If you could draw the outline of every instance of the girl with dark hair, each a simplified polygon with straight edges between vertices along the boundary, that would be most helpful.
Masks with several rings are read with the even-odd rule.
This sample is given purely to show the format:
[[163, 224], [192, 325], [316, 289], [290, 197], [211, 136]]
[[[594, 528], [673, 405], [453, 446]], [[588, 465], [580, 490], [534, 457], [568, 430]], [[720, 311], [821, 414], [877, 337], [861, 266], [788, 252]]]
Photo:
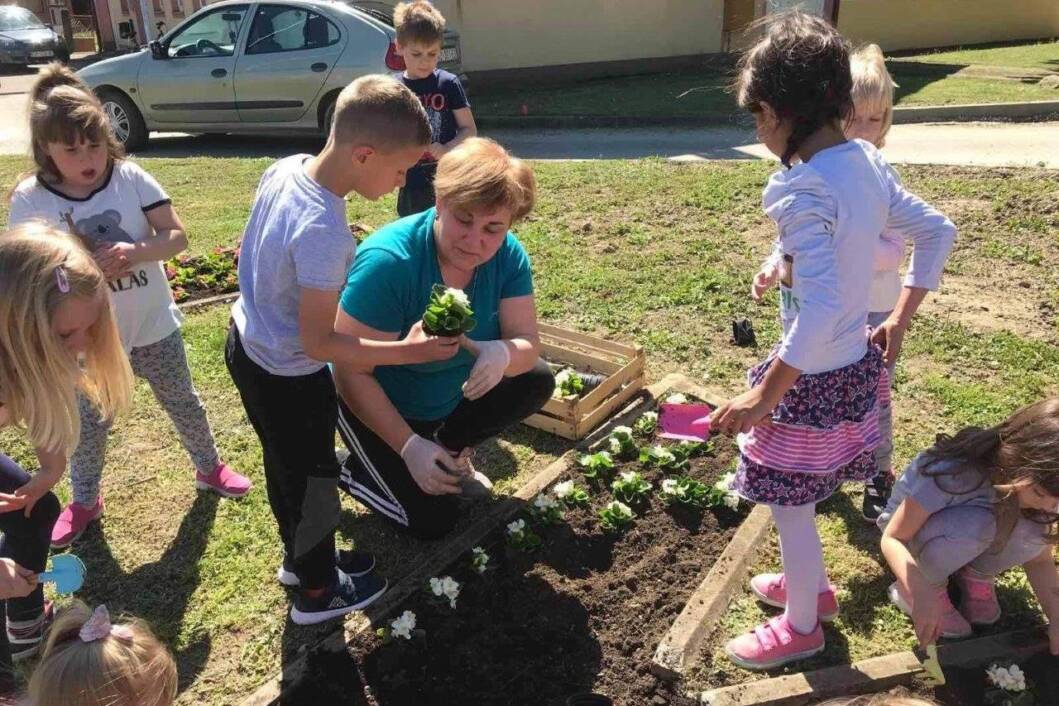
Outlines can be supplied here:
[[[963, 637], [971, 634], [973, 625], [991, 625], [1002, 615], [995, 592], [996, 575], [1021, 564], [1049, 622], [1049, 641], [1052, 654], [1059, 654], [1059, 577], [1053, 557], [1053, 546], [1059, 538], [1059, 398], [1055, 397], [1021, 408], [1003, 422], [990, 428], [968, 427], [953, 436], [939, 436], [935, 445], [915, 458], [895, 486], [893, 495], [878, 523], [884, 530], [881, 549], [897, 579], [888, 592], [892, 601], [913, 618], [918, 639], [925, 646], [942, 637]], [[947, 589], [950, 576], [954, 578], [961, 595], [958, 610], [951, 603]]]
[[[816, 654], [825, 648], [820, 621], [835, 618], [838, 606], [824, 566], [821, 542], [815, 526], [815, 507], [847, 480], [863, 481], [875, 475], [874, 449], [880, 444], [879, 407], [889, 402], [883, 354], [899, 347], [909, 320], [928, 290], [938, 287], [943, 265], [955, 238], [955, 228], [947, 218], [908, 192], [875, 148], [862, 140], [846, 141], [842, 128], [852, 109], [850, 63], [847, 43], [829, 24], [799, 12], [779, 15], [742, 59], [737, 87], [739, 103], [754, 114], [759, 138], [788, 168], [772, 176], [763, 193], [764, 209], [777, 224], [783, 339], [766, 360], [748, 372], [751, 389], [715, 410], [710, 421], [717, 432], [738, 433], [741, 457], [733, 488], [745, 499], [769, 505], [780, 537], [783, 573], [757, 575], [750, 588], [761, 601], [786, 611], [728, 644], [729, 658], [746, 669], [768, 669]], [[867, 324], [875, 245], [884, 229], [898, 229], [915, 245], [909, 272], [894, 314], [876, 330], [877, 346], [869, 341]]]

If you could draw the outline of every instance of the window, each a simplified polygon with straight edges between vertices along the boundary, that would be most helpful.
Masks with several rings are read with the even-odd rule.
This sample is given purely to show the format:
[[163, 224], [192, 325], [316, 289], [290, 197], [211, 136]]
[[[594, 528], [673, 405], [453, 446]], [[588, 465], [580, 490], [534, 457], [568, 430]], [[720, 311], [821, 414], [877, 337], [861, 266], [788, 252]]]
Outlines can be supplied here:
[[171, 0], [171, 8], [173, 16], [183, 16], [184, 14], [183, 6], [181, 0]]
[[128, 0], [120, 0], [120, 10], [123, 15], [127, 16], [131, 16], [131, 12]]
[[160, 15], [164, 15], [164, 8], [162, 0], [153, 0], [153, 6], [154, 12]]
[[340, 36], [337, 27], [321, 15], [303, 8], [274, 5], [259, 6], [255, 15], [247, 42], [246, 54], [261, 54], [321, 48], [338, 43]]
[[170, 39], [166, 48], [170, 57], [204, 57], [233, 56], [239, 35], [241, 26], [247, 12], [247, 6], [229, 6], [204, 14], [182, 28]]

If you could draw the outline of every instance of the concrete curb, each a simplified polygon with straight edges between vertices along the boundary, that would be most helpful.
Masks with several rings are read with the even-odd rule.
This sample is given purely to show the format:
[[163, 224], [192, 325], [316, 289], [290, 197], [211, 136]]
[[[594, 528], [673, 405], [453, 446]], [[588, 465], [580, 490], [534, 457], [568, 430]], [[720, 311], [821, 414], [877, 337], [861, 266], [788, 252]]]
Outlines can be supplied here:
[[[698, 128], [716, 126], [752, 126], [749, 117], [734, 113], [705, 113], [695, 116], [641, 116], [575, 115], [483, 116], [475, 118], [481, 130], [504, 129], [580, 129], [603, 128], [670, 127]], [[942, 106], [920, 106], [898, 107], [894, 109], [894, 124], [960, 121], [1039, 121], [1059, 118], [1059, 100], [1015, 103], [989, 103]]]

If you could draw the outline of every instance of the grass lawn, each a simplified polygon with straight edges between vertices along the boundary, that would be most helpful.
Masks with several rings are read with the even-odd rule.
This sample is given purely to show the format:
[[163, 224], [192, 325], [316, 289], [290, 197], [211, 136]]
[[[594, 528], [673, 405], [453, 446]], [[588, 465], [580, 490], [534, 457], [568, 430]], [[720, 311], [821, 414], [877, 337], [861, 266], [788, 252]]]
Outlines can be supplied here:
[[[652, 380], [679, 370], [723, 395], [742, 389], [745, 367], [762, 357], [778, 333], [774, 294], [764, 307], [753, 304], [746, 293], [753, 269], [768, 251], [773, 230], [760, 211], [760, 189], [773, 166], [755, 161], [678, 165], [659, 160], [537, 164], [541, 205], [518, 231], [533, 260], [541, 316], [545, 320], [645, 345]], [[287, 597], [273, 578], [280, 550], [264, 491], [259, 445], [246, 421], [221, 359], [228, 308], [219, 307], [191, 314], [184, 329], [193, 370], [225, 458], [254, 478], [256, 490], [242, 502], [220, 501], [193, 491], [190, 467], [172, 429], [143, 383], [138, 386], [136, 409], [115, 426], [104, 484], [108, 510], [102, 528], [92, 529], [74, 548], [91, 570], [83, 598], [148, 618], [175, 650], [180, 664], [182, 704], [233, 704], [330, 628], [296, 629], [286, 620]], [[1017, 405], [1059, 391], [1059, 219], [1055, 171], [905, 167], [905, 183], [949, 212], [961, 230], [941, 296], [931, 296], [909, 337], [899, 369], [895, 396], [898, 464], [905, 463], [940, 431], [995, 422]], [[842, 587], [843, 617], [828, 633], [828, 659], [859, 659], [903, 648], [913, 641], [909, 623], [886, 604], [883, 591], [889, 580], [876, 551], [877, 537], [858, 519], [859, 495], [854, 488], [824, 505], [821, 523], [832, 578]], [[193, 253], [235, 243], [266, 159], [139, 159], [169, 190], [190, 231]], [[567, 447], [563, 441], [521, 427], [486, 447], [478, 466], [508, 491]], [[396, 580], [430, 545], [409, 540], [346, 501], [341, 535], [379, 553], [383, 574]], [[1009, 612], [1005, 625], [1037, 619], [1020, 571], [1010, 574], [1000, 595]], [[699, 686], [742, 680], [748, 676], [708, 651], [692, 682]], [[351, 200], [349, 218], [377, 227], [392, 218], [395, 201], [392, 196], [373, 204]], [[752, 318], [763, 348], [755, 351], [731, 346], [729, 321], [738, 315]], [[762, 617], [757, 605], [741, 599], [729, 616], [725, 636]], [[0, 432], [0, 448], [28, 463], [31, 455], [16, 433]], [[20, 158], [0, 158], [0, 183], [9, 183], [26, 164]], [[65, 482], [58, 488], [65, 501], [70, 493]], [[767, 555], [761, 567], [776, 566]]]
[[934, 51], [912, 54], [903, 54], [893, 60], [903, 61], [957, 65], [977, 65], [1022, 68], [1032, 68], [1059, 71], [1059, 41], [1043, 41], [1036, 43], [994, 46], [973, 46], [952, 50]]
[[[517, 89], [470, 89], [475, 115], [481, 117], [520, 115], [523, 105], [530, 116], [703, 116], [730, 113], [733, 121], [746, 118], [736, 109], [733, 97], [725, 88], [732, 82], [733, 72], [706, 68], [700, 71], [595, 79], [553, 87], [521, 87]], [[968, 65], [1059, 70], [1059, 42], [1045, 42], [891, 57], [889, 67], [899, 85], [896, 95], [897, 105], [937, 105], [1052, 100], [1057, 99], [1057, 91], [1021, 81], [987, 77], [953, 76]]]

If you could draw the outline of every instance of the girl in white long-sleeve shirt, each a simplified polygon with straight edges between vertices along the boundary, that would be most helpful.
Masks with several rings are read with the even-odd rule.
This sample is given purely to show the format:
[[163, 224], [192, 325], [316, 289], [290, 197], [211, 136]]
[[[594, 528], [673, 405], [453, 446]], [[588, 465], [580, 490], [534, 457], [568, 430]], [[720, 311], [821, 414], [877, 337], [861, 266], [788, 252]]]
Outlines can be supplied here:
[[[855, 51], [851, 57], [852, 97], [855, 110], [843, 128], [847, 139], [861, 138], [881, 150], [892, 123], [894, 82], [886, 67], [884, 57], [878, 45], [870, 44]], [[869, 292], [868, 325], [874, 329], [887, 320], [896, 306], [902, 287], [900, 268], [904, 260], [906, 245], [905, 238], [899, 231], [888, 229], [881, 233], [875, 247], [874, 269]], [[875, 452], [877, 474], [865, 484], [862, 513], [867, 521], [875, 522], [887, 504], [894, 481], [892, 465], [893, 438], [891, 405], [887, 404], [879, 409], [880, 443]], [[765, 292], [777, 284], [782, 256], [778, 244], [753, 280], [752, 297], [758, 301]], [[894, 346], [885, 357], [887, 371], [892, 385], [898, 351]]]
[[[824, 567], [821, 543], [815, 525], [815, 507], [846, 480], [863, 481], [875, 475], [874, 449], [879, 445], [879, 403], [888, 404], [888, 388], [883, 356], [899, 347], [909, 320], [928, 290], [936, 288], [956, 233], [951, 221], [905, 189], [873, 145], [861, 140], [846, 141], [842, 128], [852, 109], [848, 46], [829, 24], [796, 11], [779, 17], [740, 63], [739, 102], [755, 115], [759, 139], [789, 168], [772, 176], [763, 194], [764, 210], [777, 224], [780, 253], [780, 310], [784, 338], [766, 360], [749, 371], [750, 390], [716, 409], [710, 419], [716, 432], [739, 433], [740, 463], [733, 486], [744, 499], [769, 505], [779, 534], [784, 572], [754, 576], [750, 587], [760, 599], [787, 611], [727, 644], [728, 657], [744, 668], [767, 669], [816, 654], [825, 648], [820, 622], [837, 616], [838, 607]], [[915, 247], [895, 311], [874, 332], [874, 345], [868, 335], [869, 292], [875, 267], [875, 246], [886, 229], [902, 233]]]

